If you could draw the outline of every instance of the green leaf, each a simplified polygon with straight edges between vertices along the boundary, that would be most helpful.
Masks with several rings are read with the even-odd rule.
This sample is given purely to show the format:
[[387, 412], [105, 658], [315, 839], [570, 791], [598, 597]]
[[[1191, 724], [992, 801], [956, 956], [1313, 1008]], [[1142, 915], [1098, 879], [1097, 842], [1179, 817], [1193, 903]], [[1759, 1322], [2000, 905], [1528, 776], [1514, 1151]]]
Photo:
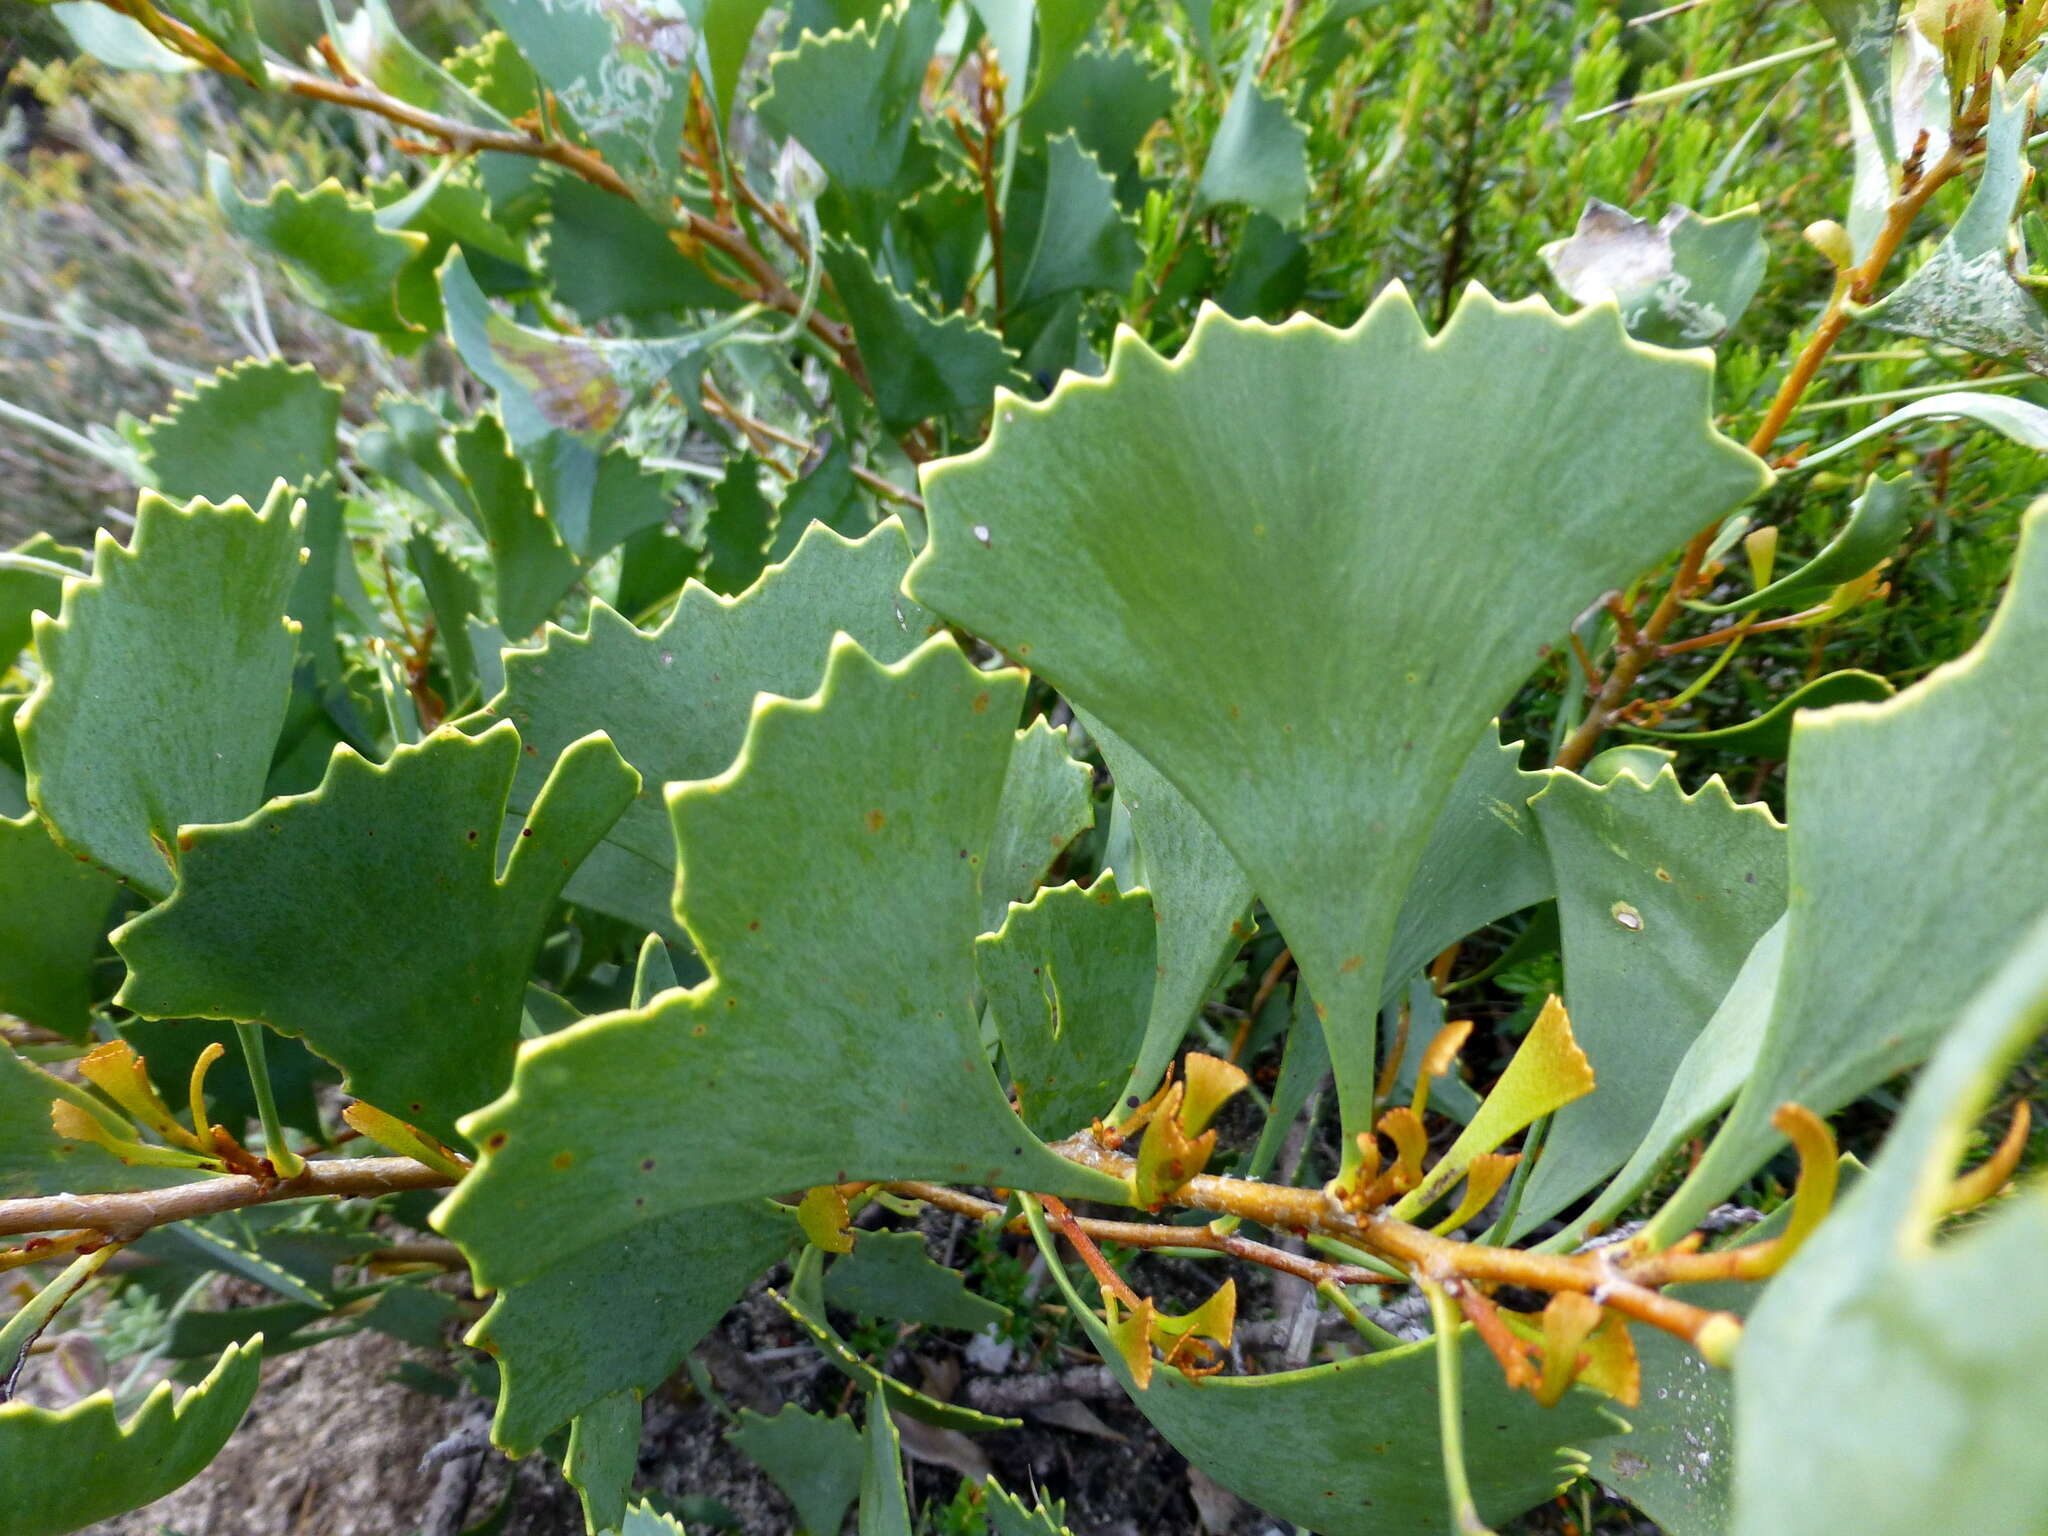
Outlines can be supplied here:
[[503, 724], [473, 739], [445, 729], [375, 765], [339, 748], [318, 791], [273, 801], [239, 823], [188, 829], [178, 888], [170, 901], [123, 926], [114, 942], [130, 969], [118, 1000], [145, 1017], [185, 1016], [260, 1021], [307, 1044], [346, 1071], [348, 1091], [445, 1140], [454, 1140], [456, 1117], [494, 1097], [508, 1080], [532, 958], [568, 873], [629, 802], [640, 782], [605, 738], [591, 736], [563, 750], [498, 873], [503, 806], [522, 752], [518, 732]]
[[642, 792], [570, 880], [568, 898], [681, 940], [671, 912], [675, 843], [660, 791], [667, 782], [708, 778], [727, 768], [741, 748], [757, 693], [802, 697], [817, 689], [833, 634], [845, 632], [877, 659], [894, 661], [935, 631], [936, 620], [896, 591], [910, 557], [909, 539], [893, 517], [855, 543], [822, 528], [807, 532], [790, 559], [737, 598], [723, 598], [692, 581], [659, 626], [638, 630], [601, 601], [593, 603], [585, 634], [550, 628], [538, 650], [507, 652], [505, 690], [478, 718], [509, 718], [535, 755], [524, 758], [511, 796], [514, 810], [529, 808], [542, 783], [544, 763], [583, 735], [603, 729], [642, 776]]
[[695, 35], [681, 8], [656, 0], [608, 0], [602, 4], [560, 4], [553, 0], [486, 0], [485, 10], [510, 39], [557, 102], [633, 192], [636, 199], [658, 217], [668, 217], [679, 169]]
[[499, 625], [508, 636], [523, 637], [538, 628], [581, 574], [581, 565], [540, 509], [520, 459], [513, 453], [497, 417], [483, 412], [453, 435], [455, 459], [492, 558], [495, 602]]
[[[1924, 1072], [1869, 1172], [1762, 1295], [1736, 1356], [1734, 1533], [1739, 1536], [1850, 1529], [1876, 1536], [1936, 1529], [2023, 1536], [2048, 1522], [2048, 1464], [2041, 1459], [2038, 1426], [2048, 1414], [2048, 1381], [2035, 1367], [2048, 1347], [2042, 1276], [2048, 1269], [2048, 1197], [2037, 1179], [1966, 1228], [1937, 1240], [1950, 1184], [1975, 1122], [1992, 1102], [2012, 1064], [2048, 1024], [2048, 927], [2001, 912], [1983, 916], [2006, 947]], [[1954, 997], [1959, 970], [1943, 976], [1945, 996]]]
[[36, 621], [36, 645], [46, 671], [17, 717], [31, 800], [67, 845], [151, 896], [168, 891], [176, 868], [180, 826], [229, 820], [258, 805], [290, 693], [294, 643], [285, 612], [300, 549], [295, 508], [281, 485], [255, 514], [239, 499], [218, 507], [199, 500], [181, 508], [148, 491], [139, 498], [136, 528], [128, 548], [100, 533], [91, 577], [68, 583], [61, 618]]
[[958, 1272], [938, 1264], [927, 1252], [921, 1232], [864, 1232], [858, 1236], [853, 1253], [834, 1262], [826, 1272], [824, 1291], [829, 1304], [860, 1315], [976, 1332], [1007, 1322], [1011, 1310], [970, 1292]]
[[708, 82], [721, 128], [730, 118], [735, 107], [738, 84], [757, 29], [768, 8], [768, 0], [703, 0], [692, 12], [701, 29], [705, 53], [709, 63]]
[[1653, 731], [1640, 727], [1629, 728], [1642, 734], [1689, 745], [1704, 744], [1766, 762], [1782, 762], [1788, 753], [1794, 724], [1800, 711], [1826, 709], [1842, 703], [1875, 702], [1891, 697], [1896, 691], [1887, 679], [1858, 669], [1847, 669], [1818, 677], [1793, 691], [1764, 713], [1742, 724], [1704, 731]]
[[809, 1305], [770, 1289], [768, 1293], [816, 1344], [833, 1368], [868, 1392], [882, 1394], [893, 1408], [935, 1426], [973, 1433], [1020, 1427], [1020, 1420], [995, 1417], [930, 1397], [885, 1374], [850, 1347], [825, 1321], [821, 1303]]
[[1760, 286], [1767, 260], [1760, 215], [1754, 206], [1709, 219], [1675, 203], [1655, 226], [1599, 199], [1590, 199], [1571, 238], [1544, 246], [1541, 254], [1565, 293], [1581, 304], [1615, 301], [1630, 335], [1659, 346], [1682, 347], [1712, 344], [1736, 325]]
[[118, 1420], [112, 1396], [104, 1390], [55, 1412], [17, 1401], [0, 1403], [0, 1482], [6, 1487], [8, 1536], [61, 1536], [150, 1503], [187, 1483], [217, 1455], [240, 1422], [258, 1387], [262, 1355], [260, 1336], [248, 1346], [229, 1348], [200, 1383], [175, 1398], [170, 1381], [159, 1382], [125, 1425]]
[[1872, 425], [1800, 459], [1800, 468], [1806, 469], [1835, 458], [1864, 443], [1889, 434], [1908, 422], [1933, 419], [1968, 419], [2000, 432], [2013, 442], [2048, 453], [2048, 410], [2027, 401], [1972, 391], [1958, 391], [1936, 395], [1902, 405]]
[[498, 127], [508, 126], [506, 116], [494, 110], [445, 69], [435, 63], [406, 38], [387, 0], [364, 0], [345, 24], [336, 24], [331, 0], [322, 0], [321, 15], [333, 43], [355, 72], [387, 93], [413, 105], [473, 123]]
[[199, 67], [195, 62], [170, 50], [131, 17], [112, 10], [96, 0], [79, 0], [75, 3], [56, 3], [50, 10], [77, 49], [114, 69], [146, 69], [168, 74], [184, 73]]
[[1251, 883], [1213, 829], [1181, 792], [1140, 754], [1092, 715], [1077, 709], [1077, 717], [1100, 747], [1116, 786], [1116, 803], [1129, 821], [1136, 843], [1135, 867], [1118, 871], [1126, 888], [1142, 887], [1152, 893], [1157, 928], [1155, 975], [1142, 1042], [1122, 1094], [1149, 1098], [1226, 963], [1250, 934]]
[[1698, 1133], [1734, 1098], [1755, 1066], [1784, 962], [1788, 920], [1780, 919], [1754, 946], [1715, 1013], [1679, 1062], [1651, 1125], [1624, 1166], [1587, 1210], [1561, 1232], [1538, 1245], [1545, 1251], [1571, 1251], [1594, 1227], [1609, 1224], [1658, 1176], [1681, 1145]]
[[1532, 804], [1554, 867], [1565, 971], [1565, 998], [1575, 1036], [1596, 1074], [1595, 1092], [1558, 1112], [1522, 1198], [1518, 1231], [1530, 1230], [1622, 1165], [1651, 1125], [1683, 1056], [1713, 1016], [1757, 940], [1784, 912], [1787, 888], [1784, 830], [1761, 805], [1736, 805], [1718, 777], [1688, 797], [1668, 766], [1648, 784], [1625, 772], [1599, 788], [1572, 774], [1558, 773]]
[[[345, 522], [345, 504], [333, 477], [324, 475], [307, 485], [301, 530], [303, 559], [287, 603], [287, 614], [299, 625], [294, 682], [294, 715], [309, 703], [324, 713], [343, 739], [368, 741], [344, 676], [344, 662], [335, 626], [335, 605], [344, 568], [352, 583], [356, 580]], [[328, 748], [317, 748], [322, 759]], [[314, 750], [309, 738], [305, 750]]]
[[1814, 0], [1812, 4], [1839, 44], [1851, 89], [1861, 107], [1886, 162], [1895, 167], [1913, 146], [1898, 146], [1892, 98], [1893, 60], [1899, 33], [1901, 0]]
[[844, 442], [834, 438], [814, 468], [790, 486], [776, 513], [775, 537], [768, 554], [771, 564], [787, 560], [813, 522], [821, 523], [852, 539], [862, 537], [877, 521], [873, 505], [852, 474], [852, 457]]
[[1105, 5], [1105, 0], [1036, 0], [1037, 33], [1034, 69], [1027, 105], [1039, 101], [1061, 77], [1094, 27]]
[[[1102, 380], [1068, 379], [1042, 404], [1002, 397], [991, 438], [971, 455], [925, 469], [931, 538], [906, 579], [906, 590], [1026, 664], [1129, 740], [1214, 826], [1279, 922], [1324, 1017], [1348, 1127], [1370, 1119], [1374, 1023], [1400, 903], [1473, 742], [1590, 594], [1624, 583], [1691, 530], [1715, 521], [1766, 481], [1762, 465], [1710, 428], [1705, 359], [1640, 348], [1606, 309], [1564, 321], [1538, 303], [1505, 307], [1475, 288], [1432, 340], [1403, 291], [1392, 289], [1346, 332], [1303, 319], [1275, 329], [1204, 311], [1181, 357], [1168, 363], [1125, 332]], [[1490, 594], [1479, 614], [1428, 597], [1448, 589]]]
[[548, 192], [551, 214], [540, 262], [552, 293], [584, 321], [592, 323], [616, 317], [666, 316], [682, 310], [729, 309], [737, 305], [736, 295], [714, 283], [674, 245], [666, 228], [638, 205], [573, 176], [558, 177]]
[[149, 1252], [179, 1262], [241, 1277], [297, 1304], [330, 1310], [333, 1299], [312, 1285], [263, 1253], [193, 1220], [167, 1224], [152, 1230], [145, 1239]]
[[278, 260], [301, 300], [345, 325], [374, 333], [401, 334], [422, 330], [400, 310], [398, 276], [429, 243], [423, 234], [383, 229], [371, 204], [347, 192], [332, 177], [304, 195], [280, 181], [260, 204], [241, 197], [226, 158], [210, 152], [206, 163], [209, 187], [231, 231]]
[[1093, 825], [1092, 774], [1087, 765], [1070, 756], [1066, 727], [1053, 728], [1040, 716], [1017, 734], [981, 879], [981, 930], [988, 933], [1001, 926], [1011, 902], [1029, 902], [1054, 862], [1074, 839]]
[[873, 385], [876, 407], [889, 429], [899, 432], [927, 419], [986, 409], [997, 386], [1012, 375], [1011, 357], [998, 334], [958, 311], [936, 320], [885, 276], [878, 274], [864, 250], [829, 238], [822, 247], [825, 266], [849, 318]]
[[642, 943], [636, 963], [631, 1005], [639, 1009], [659, 993], [675, 988], [679, 984], [673, 961], [666, 944], [659, 934], [649, 933]]
[[613, 1531], [624, 1522], [628, 1498], [638, 1469], [642, 1422], [640, 1394], [626, 1389], [598, 1400], [576, 1416], [572, 1423], [562, 1473], [578, 1493], [589, 1532]]
[[1431, 832], [1395, 928], [1382, 1002], [1398, 997], [1410, 978], [1450, 944], [1509, 914], [1550, 898], [1557, 890], [1538, 821], [1528, 803], [1555, 775], [1520, 768], [1521, 743], [1501, 743], [1495, 725], [1488, 725], [1463, 764]]
[[1237, 204], [1262, 212], [1286, 227], [1302, 223], [1311, 189], [1307, 150], [1307, 130], [1290, 112], [1284, 99], [1263, 89], [1253, 69], [1243, 69], [1210, 148], [1195, 192], [1198, 209]]
[[459, 251], [453, 251], [439, 273], [449, 336], [466, 365], [498, 394], [504, 426], [514, 445], [524, 447], [559, 431], [578, 438], [598, 439], [615, 427], [633, 398], [668, 375], [669, 371], [701, 349], [704, 337], [699, 333], [645, 340], [584, 337], [526, 326], [505, 317], [490, 305]]
[[900, 1436], [889, 1414], [887, 1399], [880, 1391], [872, 1391], [868, 1396], [864, 1440], [865, 1455], [860, 1493], [858, 1536], [912, 1536], [913, 1530], [903, 1474]]
[[117, 887], [113, 879], [59, 846], [40, 817], [32, 812], [14, 821], [0, 816], [0, 1011], [79, 1041], [89, 1039], [94, 965], [108, 929]]
[[[511, 1284], [561, 1256], [677, 1210], [852, 1178], [973, 1180], [1115, 1199], [1123, 1185], [1052, 1154], [1015, 1118], [985, 1057], [970, 1004], [980, 856], [989, 839], [1024, 683], [1019, 672], [978, 672], [944, 636], [891, 667], [876, 663], [844, 636], [835, 639], [820, 693], [803, 703], [768, 697], [757, 702], [739, 758], [720, 778], [668, 786], [681, 870], [675, 908], [713, 976], [692, 992], [667, 994], [642, 1011], [602, 1016], [523, 1047], [511, 1092], [464, 1124], [485, 1151], [477, 1169], [437, 1212], [438, 1225], [463, 1245], [484, 1284]], [[771, 844], [801, 851], [805, 881], [747, 851]], [[910, 1080], [952, 1082], [945, 1095], [906, 1095]]]
[[[56, 614], [61, 606], [63, 581], [58, 576], [41, 571], [0, 566], [0, 676], [11, 670], [32, 639], [32, 617], [36, 610]], [[40, 530], [8, 552], [64, 566], [85, 575], [88, 561], [84, 552], [63, 545]]]
[[469, 618], [481, 611], [481, 591], [471, 573], [425, 529], [417, 530], [405, 541], [406, 562], [419, 578], [431, 612], [447, 668], [451, 702], [457, 706], [475, 699], [477, 684], [476, 660], [467, 629]]
[[619, 1536], [690, 1536], [684, 1527], [676, 1520], [656, 1510], [650, 1501], [644, 1501], [628, 1510], [624, 1525], [620, 1528]]
[[[1148, 1388], [1137, 1390], [1105, 1326], [1076, 1290], [1034, 1204], [1026, 1207], [1040, 1246], [1074, 1316], [1140, 1411], [1181, 1454], [1219, 1483], [1268, 1513], [1329, 1536], [1435, 1536], [1444, 1529], [1444, 1472], [1438, 1432], [1436, 1343], [1429, 1340], [1298, 1371], [1190, 1380], [1174, 1368], [1155, 1368]], [[1486, 1347], [1466, 1328], [1459, 1335], [1474, 1496], [1488, 1521], [1506, 1520], [1556, 1493], [1574, 1477], [1573, 1453], [1560, 1448], [1593, 1439], [1608, 1426], [1589, 1393], [1574, 1393], [1553, 1409], [1540, 1408], [1529, 1395], [1510, 1391]]]
[[937, 159], [918, 134], [920, 90], [945, 18], [940, 7], [917, 5], [886, 11], [872, 24], [864, 20], [849, 29], [802, 37], [795, 50], [774, 55], [769, 66], [769, 89], [754, 105], [762, 121], [804, 146], [824, 170], [834, 189], [868, 219], [892, 208], [931, 177]]
[[[2048, 786], [2030, 765], [2048, 741], [2042, 720], [2010, 706], [2048, 658], [2048, 511], [2026, 517], [2010, 583], [1998, 613], [1974, 650], [1888, 701], [1805, 714], [1794, 728], [1788, 783], [1792, 885], [1783, 969], [1758, 1057], [1726, 1124], [1651, 1229], [1669, 1239], [1735, 1187], [1781, 1143], [1768, 1119], [1788, 1099], [1824, 1116], [1926, 1056], [1953, 1023], [1957, 992], [1983, 985], [2001, 962], [2016, 928], [2048, 905], [2048, 869], [2028, 851], [2048, 830]], [[1900, 878], [1899, 850], [1913, 849], [1912, 878]]]
[[261, 88], [269, 82], [262, 47], [253, 18], [250, 0], [164, 0], [160, 9], [185, 22], [203, 37], [217, 46], [247, 74], [251, 82]]
[[1124, 217], [1115, 200], [1114, 182], [1070, 131], [1047, 143], [1046, 187], [1034, 245], [1010, 299], [1013, 309], [1023, 309], [1075, 290], [1125, 291], [1144, 261], [1136, 224]]
[[1848, 522], [1826, 546], [1800, 568], [1744, 597], [1722, 605], [1698, 605], [1702, 611], [1717, 613], [1754, 611], [1768, 606], [1798, 608], [1822, 601], [1839, 585], [1867, 574], [1897, 550], [1913, 524], [1912, 478], [1903, 474], [1893, 477], [1873, 476], [1853, 506]]
[[1121, 179], [1133, 166], [1145, 134], [1172, 108], [1174, 93], [1170, 75], [1130, 48], [1107, 51], [1088, 49], [1076, 55], [1069, 66], [1036, 89], [1020, 123], [1024, 138], [1041, 141], [1070, 130], [1084, 150], [1093, 155], [1105, 172]]
[[1899, 287], [1860, 316], [1880, 329], [1959, 347], [1988, 357], [2009, 358], [2036, 373], [2048, 373], [2048, 316], [2015, 273], [2016, 241], [2013, 220], [2032, 172], [2024, 153], [2035, 84], [2025, 81], [2012, 88], [2001, 82], [1994, 86], [1983, 168], [1965, 211], [1932, 255]]
[[836, 1536], [859, 1491], [865, 1461], [860, 1433], [847, 1417], [813, 1415], [792, 1404], [786, 1404], [771, 1418], [743, 1408], [725, 1438], [762, 1468], [795, 1507], [800, 1528], [817, 1536]]
[[1110, 1114], [1150, 1015], [1155, 969], [1155, 920], [1151, 896], [1142, 890], [1120, 895], [1114, 874], [1105, 874], [1088, 890], [1071, 884], [1038, 892], [1029, 905], [1011, 907], [1000, 931], [976, 939], [976, 970], [1002, 1043], [1006, 1065], [1022, 1118], [1036, 1133], [1054, 1139], [1086, 1128], [1093, 1118]]
[[607, 1395], [631, 1389], [644, 1396], [655, 1391], [763, 1272], [786, 1254], [797, 1231], [787, 1212], [758, 1199], [702, 1208], [641, 1225], [602, 1244], [566, 1255], [500, 1291], [465, 1342], [491, 1353], [500, 1365], [502, 1388], [492, 1432], [494, 1442], [513, 1456], [530, 1453], [559, 1425]]
[[762, 462], [749, 451], [729, 460], [704, 524], [705, 560], [702, 582], [712, 591], [729, 597], [748, 588], [758, 580], [767, 560], [774, 529], [774, 510], [761, 487]]
[[994, 1536], [1073, 1536], [1065, 1524], [1065, 1505], [1063, 1501], [1039, 1502], [1027, 1509], [1021, 1498], [992, 1480], [984, 1484], [986, 1495], [985, 1506]]
[[160, 1187], [189, 1182], [195, 1175], [189, 1170], [166, 1167], [126, 1165], [97, 1144], [59, 1138], [51, 1124], [51, 1101], [63, 1098], [88, 1109], [97, 1102], [76, 1084], [66, 1083], [24, 1060], [12, 1048], [0, 1042], [0, 1198], [9, 1199], [57, 1193], [92, 1193]]
[[176, 501], [202, 496], [219, 503], [237, 495], [255, 507], [263, 504], [278, 478], [299, 487], [334, 467], [341, 389], [323, 382], [312, 366], [250, 360], [234, 365], [175, 398], [166, 414], [152, 419], [142, 433], [142, 457], [158, 491]]

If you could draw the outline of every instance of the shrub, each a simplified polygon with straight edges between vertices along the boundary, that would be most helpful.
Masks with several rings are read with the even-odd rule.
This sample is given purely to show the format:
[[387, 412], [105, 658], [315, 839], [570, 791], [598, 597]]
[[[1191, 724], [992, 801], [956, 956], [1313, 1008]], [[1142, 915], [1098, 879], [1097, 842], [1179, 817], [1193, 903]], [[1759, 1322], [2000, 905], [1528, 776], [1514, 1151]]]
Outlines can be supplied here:
[[[883, 1323], [1083, 1342], [1197, 1468], [1274, 1515], [1337, 1535], [1511, 1520], [1587, 1471], [1672, 1531], [2036, 1531], [2044, 1514], [2040, 1189], [2010, 1194], [2029, 1119], [1958, 1165], [2048, 1008], [2037, 678], [2048, 646], [2048, 564], [2030, 491], [2048, 412], [2007, 388], [2045, 369], [2048, 327], [2016, 255], [2041, 8], [1817, 6], [1832, 32], [1789, 60], [1682, 16], [1661, 33], [1560, 5], [1476, 17], [1477, 49], [1419, 7], [1211, 11], [714, 5], [489, 3], [491, 30], [436, 58], [374, 0], [309, 46], [259, 31], [242, 5], [124, 1], [58, 13], [79, 45], [115, 63], [189, 64], [383, 137], [349, 179], [257, 190], [223, 157], [204, 172], [221, 219], [313, 309], [402, 364], [367, 407], [283, 356], [238, 361], [123, 438], [140, 492], [132, 537], [83, 553], [41, 536], [0, 559], [11, 698], [0, 821], [0, 1182], [0, 1266], [40, 1270], [0, 1333], [0, 1363], [18, 1375], [59, 1310], [90, 1287], [189, 1384], [0, 1411], [9, 1533], [65, 1532], [156, 1498], [197, 1473], [241, 1421], [265, 1355], [313, 1342], [342, 1315], [431, 1331], [451, 1307], [377, 1232], [429, 1221], [490, 1306], [465, 1334], [501, 1450], [560, 1459], [594, 1531], [680, 1528], [632, 1495], [643, 1400], [757, 1281], [865, 1402], [858, 1416], [744, 1418], [734, 1433], [818, 1529], [911, 1530], [896, 1416], [974, 1432], [1009, 1422], [899, 1380]], [[1730, 189], [1788, 62], [1842, 54], [1855, 182], [1797, 248]], [[1355, 1334], [1312, 1365], [1243, 1338], [1238, 1277], [1302, 1280]], [[983, 1295], [894, 1224], [930, 1209], [976, 1221]], [[1812, 199], [1843, 158], [1808, 116], [1761, 160]], [[1836, 1142], [1892, 1080], [1919, 1068], [1867, 1166]], [[978, 1510], [999, 1532], [1060, 1530], [1060, 1510], [990, 1486]], [[1027, 1317], [1002, 1241], [1043, 1256], [1061, 1323]], [[194, 1280], [219, 1269], [269, 1289], [271, 1305], [193, 1314]], [[1671, 210], [1640, 218], [1581, 196], [1656, 172]], [[1725, 83], [1764, 114], [1637, 116]], [[1679, 782], [1678, 751], [1751, 770], [1750, 793]], [[1497, 299], [1471, 276], [1542, 277], [1574, 306]], [[1210, 1265], [1198, 1295], [1168, 1294], [1151, 1254]], [[1854, 334], [1869, 387], [1814, 393]], [[1447, 214], [1423, 260], [1378, 189], [1394, 209]], [[1825, 289], [1764, 280], [1772, 240]], [[1912, 603], [1915, 584], [1961, 579], [1959, 613]], [[1431, 1332], [1408, 1340], [1395, 1289], [1421, 1296]]]

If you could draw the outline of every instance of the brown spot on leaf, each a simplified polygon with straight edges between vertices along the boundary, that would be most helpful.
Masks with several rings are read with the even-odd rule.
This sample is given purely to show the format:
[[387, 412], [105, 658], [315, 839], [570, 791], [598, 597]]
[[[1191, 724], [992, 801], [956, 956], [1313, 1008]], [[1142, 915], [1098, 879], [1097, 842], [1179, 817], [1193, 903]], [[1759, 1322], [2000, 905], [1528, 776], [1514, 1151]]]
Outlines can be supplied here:
[[883, 812], [879, 809], [871, 809], [867, 814], [865, 820], [867, 828], [871, 833], [880, 831], [884, 825], [886, 819]]
[[555, 1154], [551, 1161], [552, 1166], [559, 1171], [565, 1171], [573, 1165], [575, 1156], [569, 1151], [565, 1150]]

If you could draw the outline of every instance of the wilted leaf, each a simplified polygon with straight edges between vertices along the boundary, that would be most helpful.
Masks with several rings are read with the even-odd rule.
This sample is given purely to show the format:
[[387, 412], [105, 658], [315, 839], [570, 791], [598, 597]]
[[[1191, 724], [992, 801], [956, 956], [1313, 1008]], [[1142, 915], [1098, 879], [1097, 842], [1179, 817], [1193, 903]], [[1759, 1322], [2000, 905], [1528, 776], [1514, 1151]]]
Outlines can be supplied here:
[[1727, 333], [1743, 315], [1761, 282], [1767, 257], [1758, 211], [1753, 207], [1708, 219], [1681, 205], [1673, 205], [1656, 225], [1595, 198], [1589, 201], [1571, 238], [1545, 246], [1541, 253], [1564, 292], [1582, 305], [1613, 299], [1631, 336], [1666, 347], [1706, 346]]

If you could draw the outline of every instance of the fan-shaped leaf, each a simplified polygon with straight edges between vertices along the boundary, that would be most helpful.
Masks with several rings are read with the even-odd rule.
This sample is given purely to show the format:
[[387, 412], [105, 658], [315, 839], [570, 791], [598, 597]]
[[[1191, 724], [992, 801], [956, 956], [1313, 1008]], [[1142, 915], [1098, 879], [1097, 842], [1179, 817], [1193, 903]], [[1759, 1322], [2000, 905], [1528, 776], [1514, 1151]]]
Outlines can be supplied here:
[[[1102, 380], [1068, 378], [1043, 405], [1002, 397], [991, 439], [972, 454], [926, 470], [932, 538], [907, 577], [909, 591], [1029, 665], [1132, 742], [1214, 825], [1280, 923], [1328, 1024], [1347, 1125], [1370, 1117], [1374, 1023], [1393, 926], [1425, 844], [1476, 736], [1590, 595], [1625, 581], [1685, 534], [1723, 515], [1766, 479], [1758, 462], [1710, 429], [1704, 359], [1637, 346], [1607, 308], [1564, 321], [1539, 304], [1503, 306], [1475, 289], [1433, 339], [1403, 292], [1391, 290], [1346, 332], [1302, 320], [1274, 329], [1205, 311], [1184, 354], [1168, 363], [1125, 333]], [[1488, 594], [1477, 608], [1443, 604], [1450, 590]]]

